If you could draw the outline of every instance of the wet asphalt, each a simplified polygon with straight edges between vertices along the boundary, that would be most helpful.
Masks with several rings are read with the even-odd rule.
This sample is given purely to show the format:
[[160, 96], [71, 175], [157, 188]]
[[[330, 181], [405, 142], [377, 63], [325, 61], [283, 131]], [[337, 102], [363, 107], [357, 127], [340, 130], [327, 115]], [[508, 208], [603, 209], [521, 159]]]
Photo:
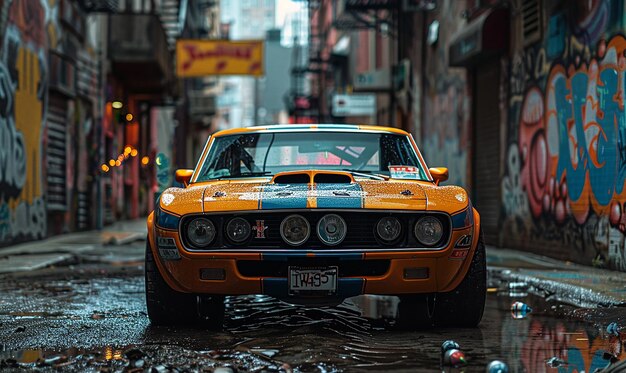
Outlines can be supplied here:
[[[151, 326], [146, 314], [142, 263], [138, 261], [116, 261], [109, 258], [105, 261], [77, 260], [41, 270], [2, 276], [0, 280], [0, 369], [8, 371], [38, 371], [149, 372], [185, 371], [246, 372], [278, 371], [319, 372], [375, 370], [380, 371], [440, 371], [440, 346], [443, 341], [451, 339], [459, 343], [468, 360], [468, 366], [462, 369], [443, 369], [447, 371], [485, 372], [488, 363], [496, 359], [507, 362], [510, 372], [592, 372], [607, 366], [609, 357], [624, 359], [622, 325], [626, 325], [626, 313], [622, 308], [577, 309], [528, 294], [517, 285], [501, 283], [491, 283], [484, 318], [479, 327], [471, 329], [435, 329], [410, 332], [395, 330], [392, 317], [395, 302], [387, 298], [359, 298], [336, 307], [308, 308], [286, 304], [265, 296], [229, 297], [226, 301], [226, 319], [223, 331], [212, 331], [192, 328]], [[517, 301], [524, 302], [534, 310], [525, 317], [517, 319], [511, 314], [511, 304]], [[144, 244], [138, 241], [117, 252], [141, 253]], [[616, 321], [619, 328], [607, 331], [607, 324]]]

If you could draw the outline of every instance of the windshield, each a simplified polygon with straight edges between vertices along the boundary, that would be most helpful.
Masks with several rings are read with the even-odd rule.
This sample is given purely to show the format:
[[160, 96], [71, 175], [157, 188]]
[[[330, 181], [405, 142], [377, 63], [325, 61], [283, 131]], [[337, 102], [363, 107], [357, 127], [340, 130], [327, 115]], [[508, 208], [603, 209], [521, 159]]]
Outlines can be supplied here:
[[399, 168], [405, 171], [401, 176], [405, 178], [427, 180], [426, 175], [407, 136], [383, 133], [327, 132], [274, 132], [272, 133], [250, 133], [219, 137], [215, 138], [196, 181], [202, 181], [225, 178], [236, 178], [260, 176], [271, 176], [279, 172], [306, 169], [332, 170], [397, 177]]

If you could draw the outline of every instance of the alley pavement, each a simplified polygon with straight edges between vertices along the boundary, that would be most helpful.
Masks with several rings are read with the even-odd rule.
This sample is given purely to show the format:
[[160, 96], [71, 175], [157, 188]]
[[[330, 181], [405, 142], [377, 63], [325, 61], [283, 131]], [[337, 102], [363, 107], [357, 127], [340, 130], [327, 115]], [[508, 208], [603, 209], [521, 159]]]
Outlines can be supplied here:
[[591, 308], [596, 307], [613, 307], [626, 305], [626, 273], [576, 264], [521, 251], [499, 248], [487, 247], [487, 262], [490, 282], [492, 286], [506, 285], [511, 293], [521, 293], [528, 292], [545, 298], [579, 307]]
[[[626, 305], [626, 273], [571, 263], [521, 251], [491, 247], [487, 247], [487, 260], [489, 276], [490, 291], [509, 291], [513, 293], [529, 293], [553, 300], [579, 307], [606, 307]], [[114, 264], [133, 263], [142, 264], [144, 254], [141, 244], [131, 251], [127, 244], [146, 239], [147, 230], [144, 218], [134, 220], [120, 221], [101, 230], [65, 234], [38, 241], [24, 243], [0, 249], [0, 274], [5, 274], [29, 271], [70, 263], [78, 258], [82, 261], [105, 262]]]
[[83, 260], [96, 260], [100, 262], [120, 263], [143, 262], [144, 252], [136, 250], [130, 251], [125, 245], [137, 241], [146, 239], [147, 230], [145, 217], [140, 219], [121, 221], [106, 227], [104, 229], [64, 234], [37, 241], [33, 241], [2, 248], [0, 248], [0, 274], [4, 274], [35, 270], [70, 262], [79, 258]]

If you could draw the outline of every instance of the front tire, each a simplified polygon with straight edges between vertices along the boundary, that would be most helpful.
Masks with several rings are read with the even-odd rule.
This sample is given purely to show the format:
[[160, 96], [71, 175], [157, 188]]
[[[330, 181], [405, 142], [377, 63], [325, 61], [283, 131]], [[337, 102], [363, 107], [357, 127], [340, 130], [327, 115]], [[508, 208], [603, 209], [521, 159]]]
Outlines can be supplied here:
[[145, 256], [145, 290], [148, 315], [152, 325], [199, 325], [213, 329], [219, 329], [223, 326], [224, 310], [224, 298], [220, 296], [203, 296], [199, 298], [196, 294], [182, 293], [171, 289], [162, 276], [158, 269], [148, 240], [147, 240]]
[[468, 271], [462, 282], [453, 291], [445, 293], [438, 293], [436, 301], [435, 322], [436, 326], [475, 327], [480, 323], [483, 315], [486, 298], [486, 283], [487, 279], [486, 258], [484, 239], [482, 233], [479, 236], [477, 247]]

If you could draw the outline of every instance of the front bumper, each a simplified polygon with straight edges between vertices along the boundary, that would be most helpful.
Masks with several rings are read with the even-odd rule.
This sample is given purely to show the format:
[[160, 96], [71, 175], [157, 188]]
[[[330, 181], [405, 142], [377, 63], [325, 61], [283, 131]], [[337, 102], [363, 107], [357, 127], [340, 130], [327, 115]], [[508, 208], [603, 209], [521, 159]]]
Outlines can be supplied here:
[[[383, 294], [394, 295], [416, 293], [446, 292], [454, 290], [465, 276], [478, 241], [479, 225], [478, 214], [474, 213], [474, 226], [453, 231], [449, 246], [440, 251], [398, 251], [356, 252], [343, 251], [339, 252], [321, 252], [307, 251], [303, 249], [265, 252], [189, 252], [184, 249], [177, 231], [162, 229], [154, 226], [149, 218], [149, 242], [160, 271], [168, 285], [175, 290], [189, 293], [230, 295], [265, 294], [280, 298], [289, 298], [288, 281], [287, 276], [262, 274], [259, 270], [260, 275], [243, 274], [239, 264], [245, 261], [248, 265], [274, 267], [294, 265], [303, 266], [317, 266], [323, 263], [339, 266], [367, 267], [370, 261], [384, 261], [389, 263], [384, 273], [339, 276], [337, 286], [337, 298], [345, 298], [362, 294]], [[156, 244], [156, 237], [174, 239], [180, 257], [175, 260], [167, 260], [161, 256]], [[205, 280], [201, 278], [202, 270], [222, 270], [225, 278], [218, 280]], [[405, 278], [406, 271], [414, 268], [427, 269], [428, 277], [417, 279]], [[468, 235], [472, 236], [471, 246], [460, 249], [454, 245], [463, 237]]]

